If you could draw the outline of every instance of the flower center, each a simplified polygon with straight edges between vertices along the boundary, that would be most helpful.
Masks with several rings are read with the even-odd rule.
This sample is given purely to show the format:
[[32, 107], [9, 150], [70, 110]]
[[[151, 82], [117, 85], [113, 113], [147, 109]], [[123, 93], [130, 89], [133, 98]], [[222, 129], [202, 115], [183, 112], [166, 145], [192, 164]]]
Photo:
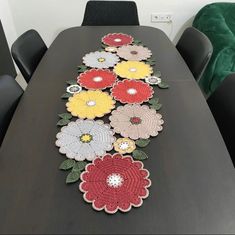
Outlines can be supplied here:
[[124, 141], [126, 142], [123, 142], [119, 144], [119, 148], [122, 150], [126, 150], [130, 147], [129, 146], [128, 142]]
[[120, 42], [123, 41], [119, 38], [115, 38], [114, 41], [116, 42]]
[[104, 62], [105, 60], [105, 58], [101, 57], [102, 58], [98, 58], [98, 62]]
[[131, 95], [135, 95], [137, 92], [137, 90], [133, 88], [131, 88], [127, 90], [127, 93]]
[[91, 106], [91, 107], [96, 105], [96, 102], [93, 100], [89, 100], [88, 102], [87, 100], [87, 104], [86, 102], [87, 106]]
[[92, 135], [88, 134], [82, 134], [80, 137], [80, 141], [83, 143], [90, 143], [93, 139]]
[[102, 77], [98, 76], [97, 76], [93, 78], [93, 81], [96, 82], [100, 82], [104, 79]]
[[155, 77], [150, 77], [149, 80], [149, 82], [156, 84], [157, 84], [161, 82], [161, 78]]
[[136, 72], [138, 70], [135, 68], [130, 68], [129, 71], [132, 72]]
[[131, 51], [130, 53], [133, 55], [137, 55], [139, 53], [136, 51]]
[[124, 181], [123, 177], [119, 174], [114, 173], [108, 176], [106, 181], [109, 187], [114, 188], [118, 188], [122, 186]]
[[80, 87], [76, 86], [72, 86], [74, 87], [71, 87], [68, 89], [72, 92], [76, 92], [80, 90]]
[[140, 123], [142, 122], [141, 118], [137, 117], [131, 117], [130, 120], [130, 122], [134, 125], [142, 124]]

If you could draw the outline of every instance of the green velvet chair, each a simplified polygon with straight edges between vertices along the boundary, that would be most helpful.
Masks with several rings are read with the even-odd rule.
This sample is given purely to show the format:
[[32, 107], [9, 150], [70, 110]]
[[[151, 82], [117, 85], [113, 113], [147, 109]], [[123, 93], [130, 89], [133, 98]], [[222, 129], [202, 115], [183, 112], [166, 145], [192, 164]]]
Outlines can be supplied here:
[[194, 20], [193, 26], [198, 29], [206, 35], [210, 40], [213, 46], [213, 54], [205, 72], [199, 83], [200, 86], [204, 92], [208, 96], [213, 93], [216, 89], [229, 74], [235, 72], [235, 3], [214, 3], [205, 6], [199, 11]]

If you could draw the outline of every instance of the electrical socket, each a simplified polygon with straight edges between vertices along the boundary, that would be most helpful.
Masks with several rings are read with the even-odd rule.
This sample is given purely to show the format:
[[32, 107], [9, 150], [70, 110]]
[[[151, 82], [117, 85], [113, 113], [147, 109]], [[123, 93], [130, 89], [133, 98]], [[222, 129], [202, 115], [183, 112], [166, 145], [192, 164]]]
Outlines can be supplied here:
[[151, 22], [156, 23], [168, 23], [172, 22], [172, 13], [166, 12], [164, 13], [152, 13], [151, 16]]

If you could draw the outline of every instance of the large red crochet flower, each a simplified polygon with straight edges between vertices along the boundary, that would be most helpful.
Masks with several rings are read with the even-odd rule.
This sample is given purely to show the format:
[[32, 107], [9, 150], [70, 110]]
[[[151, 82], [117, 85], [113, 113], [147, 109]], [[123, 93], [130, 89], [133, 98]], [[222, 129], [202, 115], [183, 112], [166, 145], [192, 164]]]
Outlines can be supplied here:
[[105, 89], [108, 87], [112, 87], [112, 86], [115, 82], [117, 78], [116, 74], [111, 71], [112, 70], [104, 69], [92, 69], [80, 74], [80, 76], [78, 78], [78, 82], [79, 82], [81, 86], [85, 87], [87, 89]]
[[102, 38], [102, 42], [107, 45], [110, 46], [117, 47], [130, 44], [133, 42], [133, 37], [129, 35], [120, 33], [110, 33], [106, 35]]
[[144, 102], [146, 102], [151, 98], [152, 98], [154, 92], [152, 87], [148, 84], [144, 82], [137, 80], [129, 80], [125, 79], [127, 80], [120, 81], [114, 85], [115, 86], [111, 89], [112, 95], [114, 99], [119, 101], [122, 103], [136, 104], [140, 104]]
[[125, 157], [119, 154], [112, 155], [108, 154], [101, 158], [96, 158], [93, 163], [86, 166], [86, 171], [81, 174], [81, 179], [80, 190], [85, 193], [84, 196], [84, 200], [92, 204], [94, 209], [100, 211], [104, 209], [106, 213], [114, 214], [119, 210], [123, 212], [127, 212], [130, 211], [132, 206], [139, 207], [143, 204], [143, 200], [149, 196], [149, 192], [147, 188], [151, 186], [151, 182], [149, 178], [149, 172], [145, 169], [143, 169], [143, 163], [138, 161], [134, 161], [129, 155]]

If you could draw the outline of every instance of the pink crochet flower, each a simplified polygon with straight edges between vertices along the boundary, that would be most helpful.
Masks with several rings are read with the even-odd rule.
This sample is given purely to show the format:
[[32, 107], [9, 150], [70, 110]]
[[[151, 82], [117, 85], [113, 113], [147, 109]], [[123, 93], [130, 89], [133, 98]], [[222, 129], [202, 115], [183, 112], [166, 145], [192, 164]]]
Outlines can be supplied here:
[[163, 129], [162, 125], [164, 122], [162, 118], [161, 114], [157, 113], [156, 110], [152, 109], [145, 105], [140, 105], [136, 104], [132, 105], [128, 104], [124, 106], [120, 106], [115, 110], [114, 110], [109, 118], [111, 122], [110, 123], [116, 133], [117, 133], [124, 137], [128, 137], [135, 140], [140, 138], [147, 139], [151, 136], [157, 136], [159, 131]]
[[140, 46], [134, 45], [126, 45], [128, 46], [123, 46], [119, 48], [118, 47], [117, 54], [118, 56], [126, 60], [137, 61], [145, 60], [151, 57], [152, 53], [147, 47]]

